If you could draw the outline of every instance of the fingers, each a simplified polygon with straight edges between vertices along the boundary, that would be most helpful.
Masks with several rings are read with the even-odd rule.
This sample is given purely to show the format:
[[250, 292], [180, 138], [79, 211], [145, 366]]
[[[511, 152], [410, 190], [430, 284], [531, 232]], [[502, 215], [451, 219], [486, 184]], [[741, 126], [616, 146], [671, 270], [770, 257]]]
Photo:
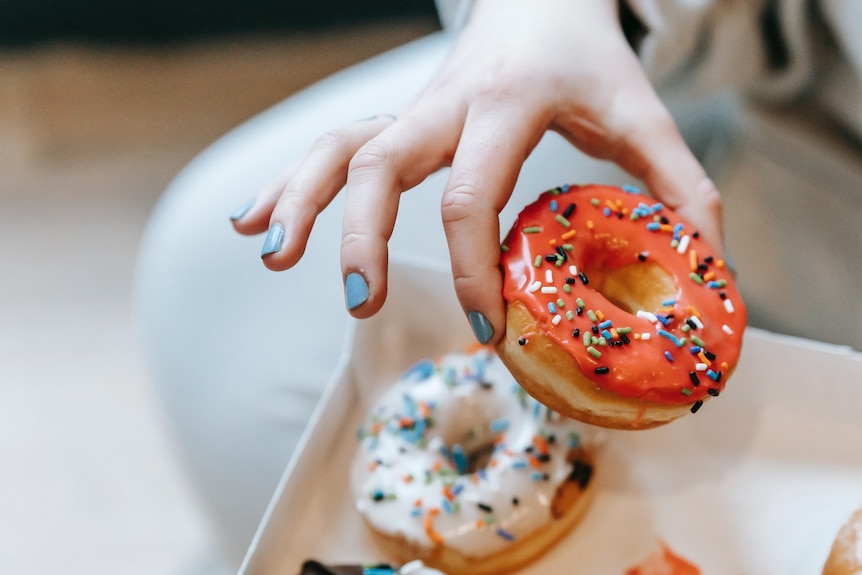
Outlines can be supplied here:
[[695, 228], [688, 233], [696, 232], [721, 256], [723, 251], [722, 206], [720, 194], [681, 136], [672, 117], [656, 97], [651, 111], [642, 115], [641, 120], [623, 135], [618, 164], [645, 183], [652, 195], [677, 212]]
[[268, 229], [271, 214], [274, 207], [283, 190], [300, 164], [297, 161], [272, 181], [267, 183], [256, 196], [241, 206], [231, 215], [230, 219], [235, 230], [244, 235], [254, 235], [264, 232]]
[[364, 318], [375, 314], [384, 303], [387, 291], [388, 243], [394, 228], [401, 193], [415, 186], [436, 170], [449, 163], [458, 141], [464, 115], [448, 101], [434, 98], [419, 104], [416, 108], [361, 147], [350, 161], [347, 178], [341, 257], [347, 309], [354, 317]]
[[499, 269], [500, 251], [499, 214], [510, 197], [522, 165], [544, 131], [547, 122], [525, 116], [522, 108], [512, 109], [510, 105], [486, 110], [476, 105], [470, 110], [442, 200], [441, 212], [448, 243], [456, 292], [478, 342], [492, 344], [503, 338], [506, 323], [504, 303], [502, 299], [502, 277]]
[[588, 154], [613, 161], [630, 174], [644, 182], [653, 196], [669, 206], [689, 221], [720, 256], [723, 244], [721, 199], [717, 190], [683, 139], [674, 120], [655, 92], [633, 54], [618, 56], [621, 82], [605, 86], [603, 92], [596, 89], [596, 101], [585, 107], [570, 109], [556, 118], [553, 126], [576, 146]]
[[304, 158], [263, 189], [256, 199], [239, 209], [232, 219], [236, 231], [248, 235], [268, 231], [261, 253], [264, 264], [271, 270], [284, 270], [296, 264], [303, 254], [316, 217], [332, 200], [344, 185], [350, 160], [360, 147], [395, 121], [394, 116], [386, 114], [356, 122], [344, 128], [330, 132], [318, 138]]

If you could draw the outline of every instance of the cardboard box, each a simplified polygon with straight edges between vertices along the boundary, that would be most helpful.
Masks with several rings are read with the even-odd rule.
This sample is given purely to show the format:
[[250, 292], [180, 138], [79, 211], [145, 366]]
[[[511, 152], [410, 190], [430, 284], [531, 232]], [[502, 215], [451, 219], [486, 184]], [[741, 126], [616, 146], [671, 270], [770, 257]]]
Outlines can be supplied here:
[[[596, 464], [596, 497], [581, 524], [548, 554], [519, 573], [622, 574], [657, 548], [659, 540], [701, 568], [704, 575], [755, 574], [796, 575], [819, 573], [838, 528], [862, 502], [862, 355], [848, 349], [747, 329], [742, 359], [725, 392], [698, 412], [659, 429], [643, 431], [608, 431]], [[377, 393], [419, 359], [454, 350], [473, 340], [455, 296], [448, 270], [395, 264], [391, 270], [389, 299], [379, 315], [350, 325], [344, 356], [317, 409], [302, 442], [290, 462], [268, 508], [241, 569], [240, 575], [293, 575], [304, 559], [315, 558], [326, 562], [361, 563], [387, 559], [375, 546], [354, 508], [349, 486], [349, 466], [357, 444], [355, 433]]]

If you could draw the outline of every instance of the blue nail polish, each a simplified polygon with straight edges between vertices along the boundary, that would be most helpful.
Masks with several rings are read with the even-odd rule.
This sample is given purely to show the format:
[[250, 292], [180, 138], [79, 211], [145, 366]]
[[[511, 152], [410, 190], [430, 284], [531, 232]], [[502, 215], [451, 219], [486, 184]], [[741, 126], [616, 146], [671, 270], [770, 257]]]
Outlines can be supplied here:
[[367, 301], [369, 297], [369, 292], [368, 285], [364, 277], [360, 274], [356, 272], [352, 272], [345, 277], [345, 292], [347, 309], [352, 310], [358, 307]]
[[253, 199], [247, 202], [237, 209], [230, 217], [230, 221], [236, 221], [244, 217], [250, 210], [254, 206], [255, 200]]
[[278, 223], [273, 223], [269, 229], [261, 251], [261, 257], [277, 252], [281, 249], [284, 238], [284, 228]]
[[484, 344], [491, 340], [494, 334], [494, 329], [493, 327], [484, 315], [476, 311], [468, 313], [468, 318], [472, 329], [477, 340], [482, 344]]

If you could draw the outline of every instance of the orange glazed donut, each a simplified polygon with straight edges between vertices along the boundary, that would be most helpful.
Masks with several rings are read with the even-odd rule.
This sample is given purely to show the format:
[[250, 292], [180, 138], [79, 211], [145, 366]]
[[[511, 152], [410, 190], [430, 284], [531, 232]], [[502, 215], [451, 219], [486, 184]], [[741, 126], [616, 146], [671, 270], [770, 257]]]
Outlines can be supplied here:
[[738, 361], [746, 319], [745, 307], [723, 260], [713, 257], [710, 247], [678, 215], [631, 187], [585, 186], [566, 185], [547, 191], [522, 211], [502, 246], [503, 295], [507, 305], [506, 337], [496, 347], [501, 358], [523, 388], [550, 408], [566, 416], [604, 427], [626, 429], [655, 427], [699, 409], [709, 397], [719, 395]]

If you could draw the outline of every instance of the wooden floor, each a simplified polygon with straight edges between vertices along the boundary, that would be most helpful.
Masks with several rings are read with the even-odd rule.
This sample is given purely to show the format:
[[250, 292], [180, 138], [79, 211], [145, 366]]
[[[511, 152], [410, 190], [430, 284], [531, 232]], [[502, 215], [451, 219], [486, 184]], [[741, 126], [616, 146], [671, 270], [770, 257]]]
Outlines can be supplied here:
[[429, 22], [403, 22], [281, 38], [237, 38], [210, 43], [143, 49], [110, 49], [63, 45], [0, 53], [0, 466], [0, 573], [77, 575], [191, 573], [206, 545], [206, 521], [185, 482], [160, 416], [137, 345], [128, 305], [136, 250], [149, 211], [171, 177], [209, 142], [241, 121], [329, 73], [431, 31]]

